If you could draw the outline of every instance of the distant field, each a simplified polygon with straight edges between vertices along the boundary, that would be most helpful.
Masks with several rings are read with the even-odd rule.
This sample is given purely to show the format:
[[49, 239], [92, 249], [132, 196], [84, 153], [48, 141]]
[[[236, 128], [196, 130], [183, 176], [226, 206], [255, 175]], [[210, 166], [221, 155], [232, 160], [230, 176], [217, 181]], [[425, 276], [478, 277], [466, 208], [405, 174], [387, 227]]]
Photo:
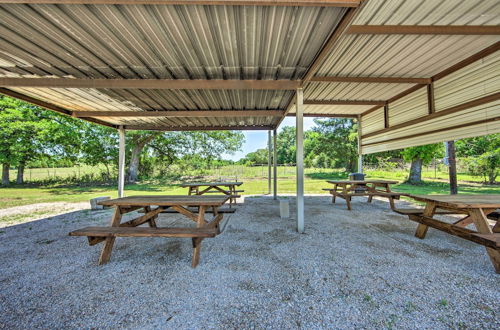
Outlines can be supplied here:
[[[61, 179], [65, 179], [70, 177], [81, 178], [85, 176], [91, 175], [95, 175], [105, 170], [105, 166], [91, 166], [84, 165], [80, 166], [71, 167], [53, 168], [31, 168], [25, 169], [25, 173], [24, 178], [26, 182], [37, 182], [51, 180]], [[17, 170], [10, 170], [10, 176], [11, 180], [15, 179], [17, 175]]]
[[[87, 201], [91, 198], [99, 196], [107, 196], [116, 197], [116, 185], [95, 185], [85, 186], [67, 185], [54, 185], [37, 186], [29, 185], [18, 186], [14, 185], [8, 188], [0, 188], [0, 208], [5, 208], [36, 203], [64, 201], [69, 202]], [[204, 179], [237, 179], [245, 182], [242, 187], [245, 191], [244, 195], [257, 194], [266, 194], [268, 190], [267, 173], [267, 167], [256, 167], [231, 166], [210, 171]], [[448, 194], [447, 173], [426, 171], [423, 174], [426, 184], [415, 186], [402, 183], [394, 186], [394, 191], [419, 194]], [[178, 186], [179, 182], [166, 182], [160, 179], [125, 186], [126, 194], [131, 195], [186, 194], [187, 190]], [[305, 192], [317, 194], [325, 192], [320, 189], [330, 186], [324, 181], [330, 179], [343, 179], [348, 177], [346, 172], [335, 169], [306, 169]], [[487, 185], [481, 184], [482, 178], [463, 174], [459, 174], [459, 192], [474, 194], [500, 194], [500, 185]], [[278, 192], [284, 194], [295, 194], [295, 167], [279, 167], [278, 176]], [[406, 179], [407, 175], [405, 171], [370, 171], [366, 171], [367, 177], [375, 179], [392, 179], [402, 182]], [[40, 170], [32, 173], [32, 179], [36, 172], [38, 180], [43, 180], [48, 178], [49, 173], [64, 173], [72, 176], [78, 170], [73, 168]], [[86, 169], [80, 168], [80, 175], [86, 171], [95, 171], [95, 167]], [[202, 176], [190, 180], [204, 180]]]

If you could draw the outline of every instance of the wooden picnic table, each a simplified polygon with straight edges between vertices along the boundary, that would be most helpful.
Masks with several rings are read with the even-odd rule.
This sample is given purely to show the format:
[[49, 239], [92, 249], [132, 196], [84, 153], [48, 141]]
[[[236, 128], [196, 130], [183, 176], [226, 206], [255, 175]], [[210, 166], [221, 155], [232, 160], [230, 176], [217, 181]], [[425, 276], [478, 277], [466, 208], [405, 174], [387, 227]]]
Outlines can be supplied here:
[[332, 196], [332, 203], [335, 203], [336, 197], [340, 197], [346, 200], [348, 210], [352, 210], [351, 203], [352, 196], [368, 196], [368, 203], [372, 203], [373, 196], [387, 197], [390, 203], [391, 209], [395, 208], [394, 199], [399, 199], [401, 194], [392, 192], [390, 188], [390, 184], [397, 184], [399, 181], [385, 180], [327, 180], [327, 182], [335, 186], [332, 188], [324, 188], [323, 190], [329, 191]]
[[[218, 213], [218, 208], [224, 204], [231, 197], [223, 195], [201, 196], [160, 196], [132, 196], [102, 201], [97, 204], [108, 206], [114, 206], [115, 210], [109, 227], [87, 227], [71, 232], [69, 236], [88, 236], [89, 246], [104, 242], [98, 264], [103, 264], [109, 261], [114, 243], [116, 237], [179, 237], [192, 238], [193, 250], [192, 267], [196, 267], [199, 261], [202, 239], [210, 237], [214, 237], [220, 233], [219, 224], [223, 218], [223, 214]], [[159, 214], [167, 208], [173, 209], [196, 223], [196, 228], [190, 227], [181, 228], [173, 227], [157, 227], [156, 220]], [[121, 223], [122, 215], [140, 209], [144, 209], [145, 214], [131, 220]], [[213, 211], [213, 218], [208, 221], [205, 218], [207, 208]], [[187, 209], [190, 205], [198, 208], [197, 213]], [[137, 227], [148, 222], [149, 227]]]
[[188, 188], [188, 195], [203, 195], [207, 193], [221, 193], [225, 195], [230, 196], [230, 208], [234, 202], [236, 204], [236, 198], [240, 197], [239, 193], [244, 191], [235, 189], [244, 183], [236, 181], [234, 182], [205, 182], [185, 183], [181, 184], [181, 187]]
[[[423, 240], [429, 227], [431, 227], [485, 246], [490, 259], [497, 273], [500, 273], [500, 222], [488, 218], [489, 214], [493, 213], [496, 209], [500, 208], [500, 194], [494, 195], [407, 195], [418, 201], [425, 203], [425, 208], [419, 211], [399, 212], [408, 215], [409, 219], [419, 223], [416, 231], [415, 236]], [[443, 214], [439, 210], [443, 210], [450, 214], [461, 214], [465, 216], [454, 223], [448, 223], [434, 218], [435, 214]], [[469, 224], [474, 224], [476, 231], [466, 228]], [[394, 210], [397, 212], [402, 210]]]

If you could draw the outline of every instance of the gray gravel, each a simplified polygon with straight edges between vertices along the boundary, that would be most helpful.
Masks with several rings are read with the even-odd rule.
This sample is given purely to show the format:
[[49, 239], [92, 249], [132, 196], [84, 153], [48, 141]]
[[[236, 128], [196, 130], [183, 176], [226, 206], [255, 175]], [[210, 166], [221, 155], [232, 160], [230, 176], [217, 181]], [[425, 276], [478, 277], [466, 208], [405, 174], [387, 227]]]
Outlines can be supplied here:
[[[499, 329], [500, 276], [496, 274], [482, 247], [431, 229], [426, 240], [419, 240], [413, 236], [416, 224], [390, 211], [386, 202], [376, 201], [370, 205], [359, 199], [354, 202], [354, 211], [348, 212], [343, 203], [332, 205], [328, 196], [307, 196], [306, 201], [306, 234], [296, 234], [294, 220], [279, 219], [279, 205], [269, 197], [247, 197], [244, 204], [232, 217], [224, 233], [203, 243], [200, 265], [195, 269], [190, 268], [191, 242], [187, 239], [133, 238], [117, 239], [111, 262], [103, 266], [96, 266], [100, 246], [88, 247], [85, 238], [66, 236], [69, 231], [89, 225], [106, 225], [113, 210], [94, 211], [82, 210], [0, 229], [0, 328], [261, 328], [480, 328]], [[174, 223], [181, 224], [184, 220], [177, 215], [167, 214], [161, 216], [160, 224]]]

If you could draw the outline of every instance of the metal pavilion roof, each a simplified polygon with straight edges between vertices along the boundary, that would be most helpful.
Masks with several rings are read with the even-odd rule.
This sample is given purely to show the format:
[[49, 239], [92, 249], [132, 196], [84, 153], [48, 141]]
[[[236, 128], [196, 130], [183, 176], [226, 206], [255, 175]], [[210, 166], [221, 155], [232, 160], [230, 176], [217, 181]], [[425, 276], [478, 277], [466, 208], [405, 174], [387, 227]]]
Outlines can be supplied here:
[[[445, 95], [465, 92], [441, 78], [465, 67], [470, 78], [478, 68], [472, 64], [489, 56], [496, 56], [500, 48], [500, 2], [493, 0], [447, 1], [371, 0], [308, 1], [264, 0], [216, 1], [36, 0], [30, 1], [0, 0], [0, 92], [32, 102], [51, 109], [111, 126], [124, 125], [129, 129], [154, 129], [175, 130], [198, 129], [275, 129], [286, 115], [294, 115], [294, 89], [304, 88], [304, 115], [359, 117], [362, 121], [367, 144], [364, 152], [397, 147], [400, 143], [381, 143], [392, 127], [419, 118], [428, 121], [429, 85], [437, 92], [434, 102], [438, 108], [447, 101]], [[498, 81], [490, 77], [488, 93], [472, 93], [464, 103], [499, 92]], [[485, 70], [496, 76], [498, 71], [494, 65]], [[481, 86], [487, 83], [479, 79], [475, 82]], [[401, 139], [399, 135], [387, 139]]]

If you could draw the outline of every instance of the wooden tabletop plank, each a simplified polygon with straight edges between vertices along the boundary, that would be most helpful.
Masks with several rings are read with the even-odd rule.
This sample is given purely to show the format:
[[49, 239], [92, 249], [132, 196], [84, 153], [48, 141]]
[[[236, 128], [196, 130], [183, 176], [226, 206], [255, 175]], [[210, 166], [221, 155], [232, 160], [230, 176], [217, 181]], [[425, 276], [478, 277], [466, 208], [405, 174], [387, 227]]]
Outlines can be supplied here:
[[399, 183], [398, 181], [386, 180], [327, 180], [328, 183], [335, 184], [372, 184], [376, 183], [391, 184], [395, 184]]
[[243, 182], [196, 182], [194, 183], [184, 183], [179, 186], [184, 187], [191, 187], [210, 186], [239, 186], [243, 184]]
[[132, 196], [102, 201], [98, 203], [99, 205], [110, 206], [173, 206], [177, 205], [184, 206], [221, 206], [231, 197], [227, 195], [193, 195], [189, 196], [185, 195], [147, 195], [145, 196]]
[[464, 208], [500, 208], [500, 194], [490, 194], [472, 195], [468, 194], [448, 195], [414, 195], [410, 194], [408, 196], [418, 201], [425, 202], [435, 202], [439, 206], [455, 208], [461, 209]]

